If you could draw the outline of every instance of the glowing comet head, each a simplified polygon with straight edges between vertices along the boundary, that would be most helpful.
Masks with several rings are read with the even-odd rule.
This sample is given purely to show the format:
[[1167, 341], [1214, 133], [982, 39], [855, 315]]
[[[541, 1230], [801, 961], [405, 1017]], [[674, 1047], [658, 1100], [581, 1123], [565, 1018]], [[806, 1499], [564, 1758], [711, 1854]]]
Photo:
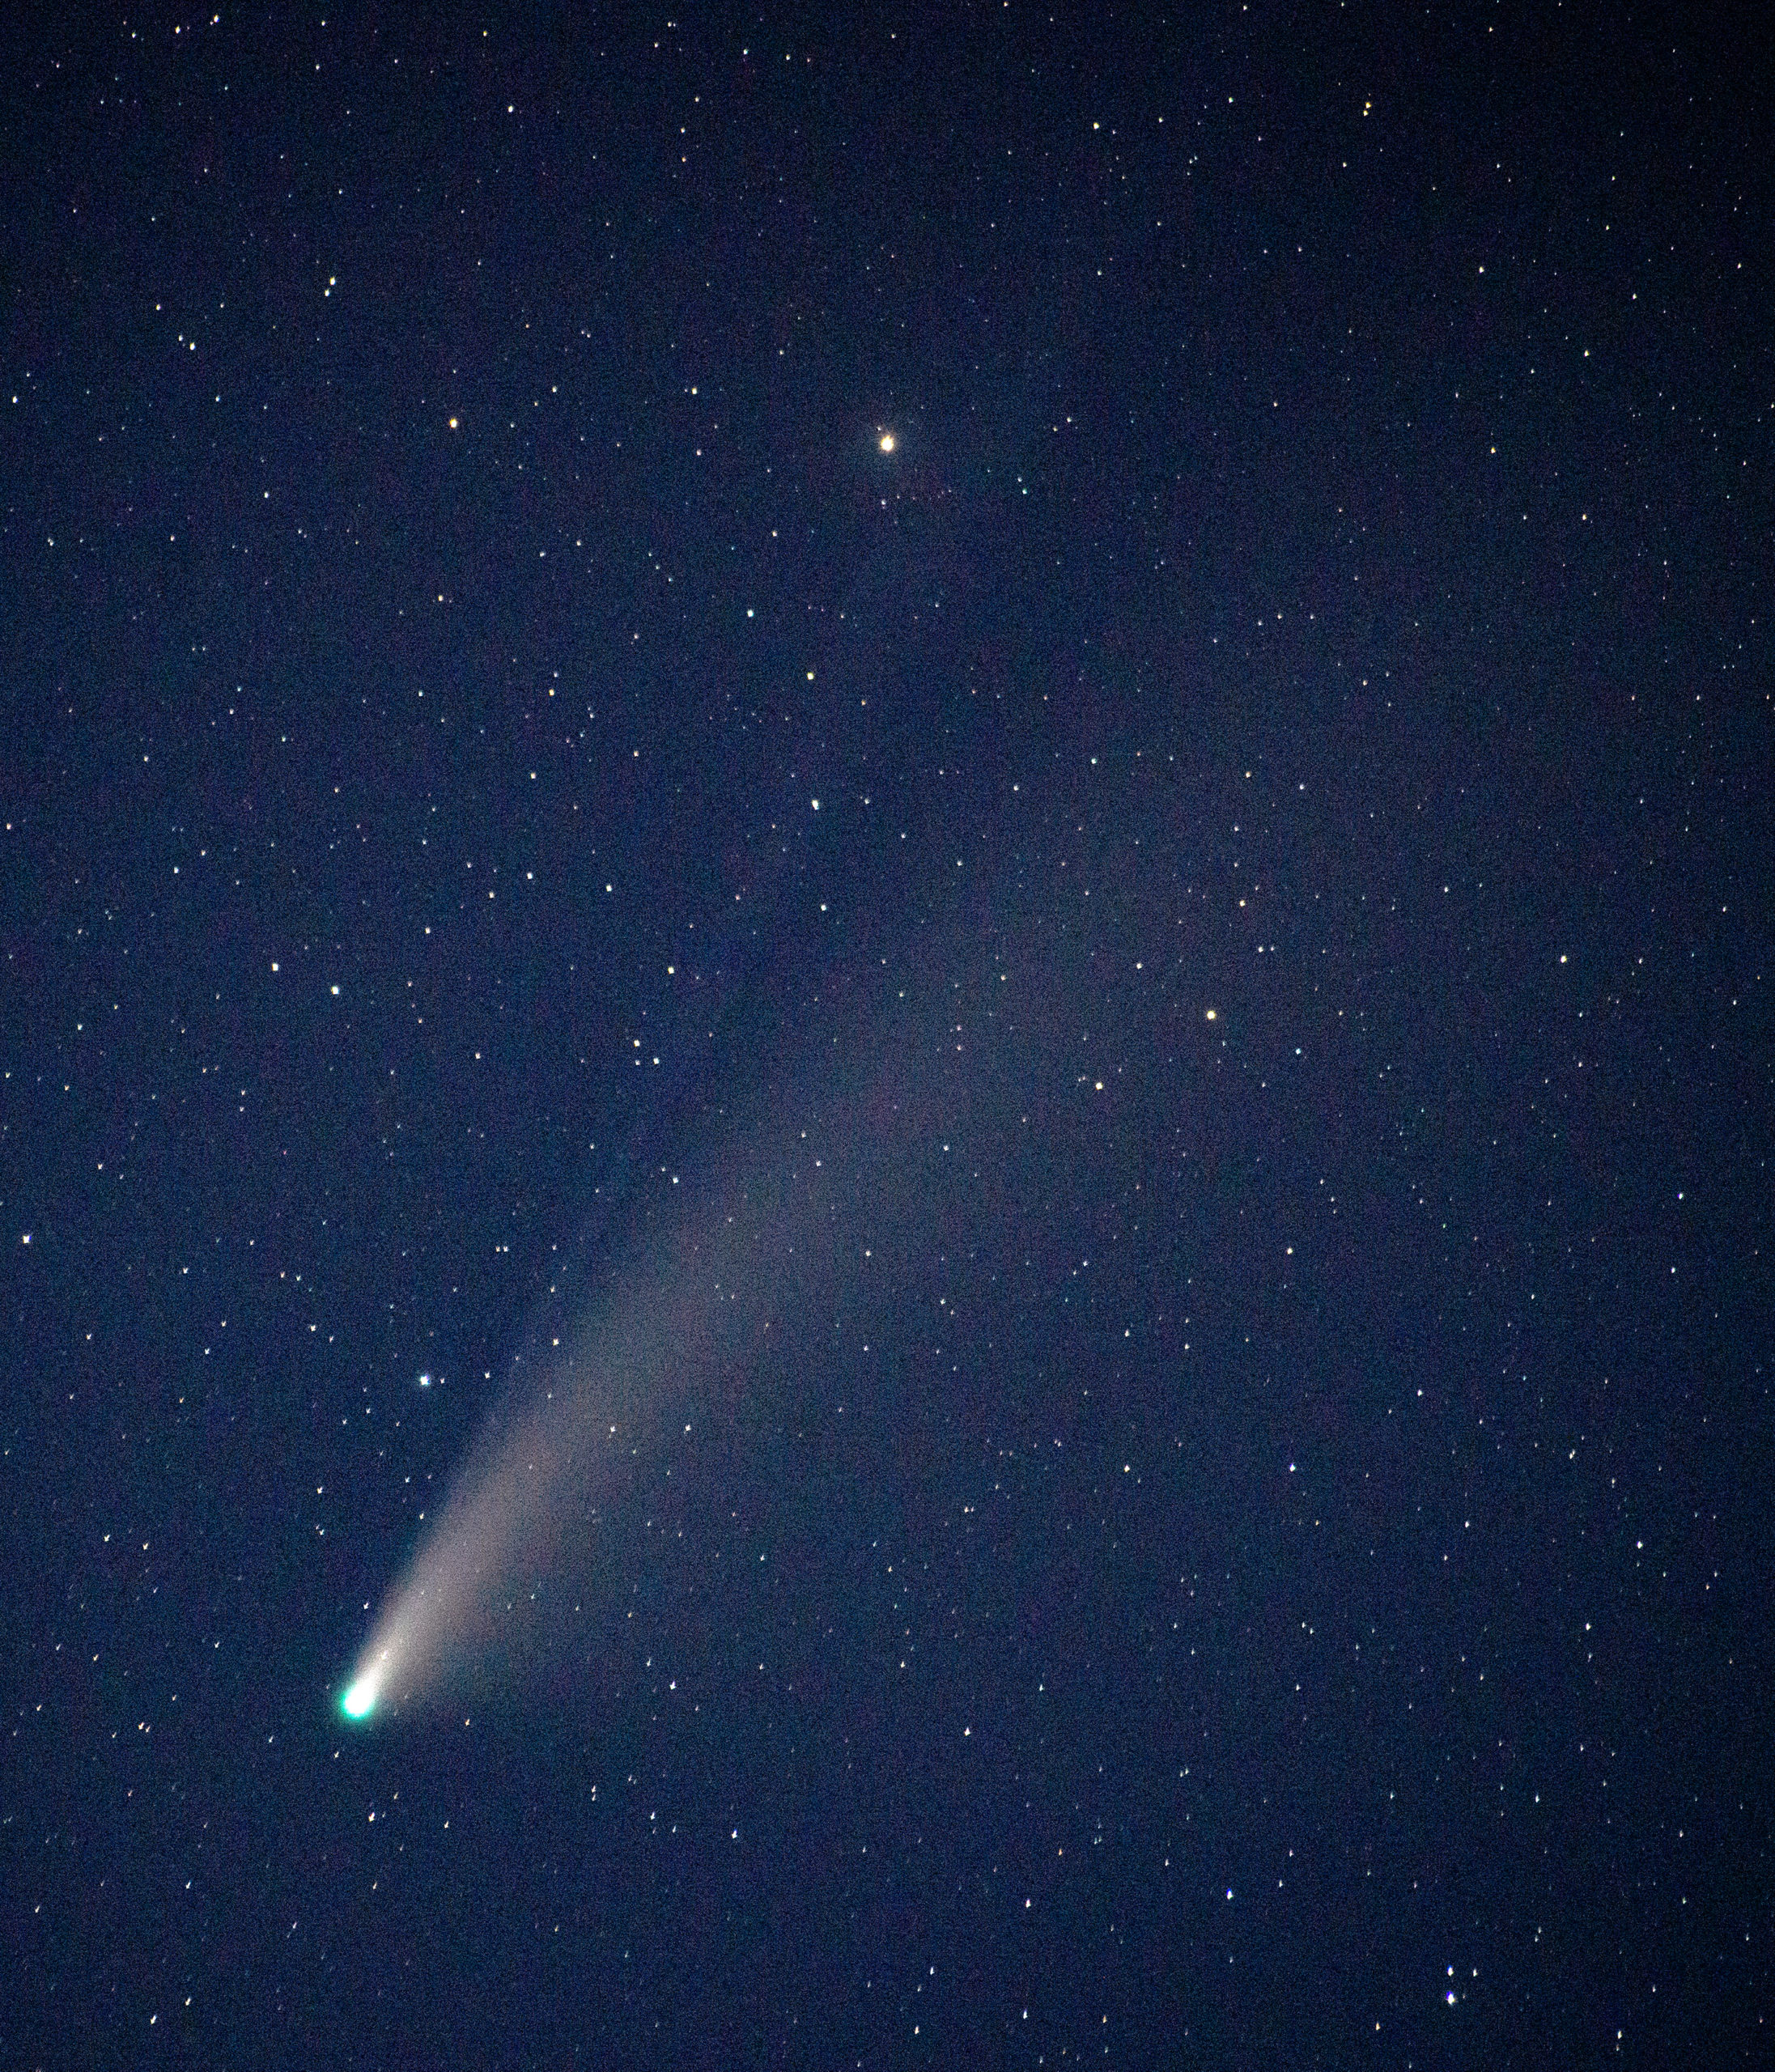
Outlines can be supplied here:
[[379, 1662], [359, 1673], [342, 1694], [339, 1707], [346, 1717], [355, 1722], [361, 1722], [369, 1717], [376, 1705], [380, 1693], [381, 1666]]

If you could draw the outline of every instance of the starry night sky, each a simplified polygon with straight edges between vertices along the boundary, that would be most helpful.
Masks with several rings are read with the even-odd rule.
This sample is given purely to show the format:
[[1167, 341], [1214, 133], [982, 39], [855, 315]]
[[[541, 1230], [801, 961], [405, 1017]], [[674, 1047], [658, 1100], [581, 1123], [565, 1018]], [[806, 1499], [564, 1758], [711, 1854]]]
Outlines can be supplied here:
[[[1771, 99], [1764, 26], [1579, 6], [1037, 9], [1017, 3], [892, 12], [518, 9], [423, 23], [391, 10], [112, 16], [8, 50], [1, 234], [0, 1202], [6, 1740], [0, 1770], [0, 2056], [20, 2065], [1497, 2065], [1767, 2061], [1775, 1983], [1769, 1771], [1772, 1280]], [[555, 1490], [556, 1525], [424, 1696], [355, 1729], [337, 1708], [358, 1652], [461, 1471], [574, 1357], [619, 1369], [626, 1445]]]

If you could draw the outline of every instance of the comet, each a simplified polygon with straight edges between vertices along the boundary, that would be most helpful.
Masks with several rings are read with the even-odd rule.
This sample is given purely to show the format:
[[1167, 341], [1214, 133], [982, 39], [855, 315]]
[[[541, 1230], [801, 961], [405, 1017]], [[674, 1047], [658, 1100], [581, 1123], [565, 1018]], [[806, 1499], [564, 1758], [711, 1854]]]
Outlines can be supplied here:
[[[960, 931], [952, 943], [925, 945], [928, 977], [917, 990], [858, 991], [851, 1020], [822, 1025], [820, 1054], [749, 1084], [745, 1110], [635, 1200], [624, 1241], [590, 1266], [580, 1293], [531, 1333], [503, 1396], [418, 1543], [335, 1700], [341, 1717], [360, 1728], [478, 1691], [511, 1692], [534, 1678], [553, 1686], [596, 1641], [601, 1609], [618, 1618], [612, 1585], [635, 1558], [625, 1535], [637, 1503], [687, 1459], [707, 1421], [775, 1388], [802, 1387], [833, 1356], [835, 1315], [863, 1319], [859, 1335], [895, 1331], [895, 1291], [936, 1251], [967, 1255], [992, 1241], [1001, 1195], [983, 1176], [1026, 1170], [1030, 1086], [1064, 1084], [1076, 1010], [1054, 1013], [1048, 971], [1031, 957], [1028, 983], [1004, 986], [1006, 958], [981, 959]], [[1043, 1159], [1084, 1170], [1105, 1154], [1100, 1124], [1060, 1108], [1049, 1125]]]

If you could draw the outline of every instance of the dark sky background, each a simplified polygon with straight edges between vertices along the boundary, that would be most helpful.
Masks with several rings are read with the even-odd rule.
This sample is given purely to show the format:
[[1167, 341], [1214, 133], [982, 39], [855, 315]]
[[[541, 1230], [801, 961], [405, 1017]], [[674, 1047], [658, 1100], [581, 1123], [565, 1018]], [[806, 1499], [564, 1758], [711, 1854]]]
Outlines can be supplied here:
[[[1772, 1280], [1771, 100], [1766, 28], [1743, 17], [1536, 6], [1031, 9], [1021, 1], [918, 11], [505, 9], [439, 24], [381, 8], [110, 15], [7, 49], [0, 233], [0, 845], [5, 1750], [0, 1762], [0, 2057], [25, 2065], [1765, 2064], [1775, 1977], [1769, 1772]], [[465, 1649], [444, 1701], [348, 1727], [337, 1703], [359, 1649], [484, 1424], [621, 1285], [707, 1324], [696, 1259], [737, 1188], [758, 1267], [738, 1325], [628, 1376], [652, 1418], [558, 1570], [514, 1577], [534, 1650]]]

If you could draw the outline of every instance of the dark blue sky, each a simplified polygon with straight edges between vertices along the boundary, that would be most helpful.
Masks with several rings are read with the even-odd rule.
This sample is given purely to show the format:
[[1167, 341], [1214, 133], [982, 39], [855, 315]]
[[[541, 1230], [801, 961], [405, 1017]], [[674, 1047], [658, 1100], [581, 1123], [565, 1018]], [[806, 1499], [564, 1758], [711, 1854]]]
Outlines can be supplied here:
[[[1569, 2064], [1760, 2061], [1770, 1979], [1770, 441], [1769, 70], [1754, 28], [1593, 10], [1222, 7], [1197, 15], [984, 7], [851, 17], [521, 11], [421, 27], [382, 12], [110, 16], [10, 51], [0, 231], [1, 804], [0, 1221], [10, 1355], [0, 1423], [11, 1743], [0, 1776], [0, 2042], [19, 2064]], [[347, 1730], [338, 1691], [477, 1437], [646, 1289], [636, 1441], [427, 1705]], [[757, 1262], [731, 1310], [712, 1276]]]

